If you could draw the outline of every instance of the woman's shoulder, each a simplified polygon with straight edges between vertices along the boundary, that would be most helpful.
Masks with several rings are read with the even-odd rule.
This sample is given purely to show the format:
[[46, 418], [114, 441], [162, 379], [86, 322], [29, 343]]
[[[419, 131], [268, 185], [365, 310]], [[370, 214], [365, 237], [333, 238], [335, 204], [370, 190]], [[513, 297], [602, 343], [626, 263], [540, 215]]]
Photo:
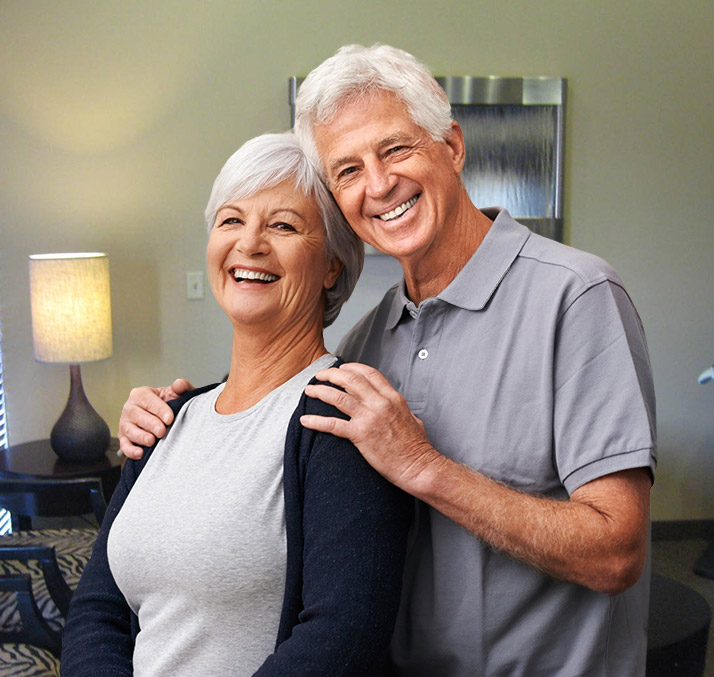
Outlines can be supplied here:
[[[131, 459], [127, 459], [123, 465], [123, 476], [131, 487], [143, 470], [156, 447], [158, 440], [152, 445], [143, 447], [143, 454], [141, 458], [136, 460]], [[213, 389], [220, 385], [220, 383], [214, 383], [190, 391], [167, 403], [172, 410], [175, 417], [178, 412], [188, 401]]]
[[[309, 397], [303, 392], [299, 402], [295, 413], [300, 415], [309, 414], [346, 419], [349, 418], [335, 407], [318, 399]], [[314, 377], [309, 380], [308, 385], [322, 385], [335, 388], [339, 390], [343, 390], [342, 388], [328, 382], [320, 381]], [[336, 357], [334, 362], [330, 368], [338, 368], [346, 362], [341, 357]]]
[[[349, 417], [335, 407], [318, 399], [309, 397], [303, 393], [298, 406], [299, 415], [308, 414], [346, 419]], [[310, 384], [319, 384], [337, 388], [337, 386], [312, 379]]]

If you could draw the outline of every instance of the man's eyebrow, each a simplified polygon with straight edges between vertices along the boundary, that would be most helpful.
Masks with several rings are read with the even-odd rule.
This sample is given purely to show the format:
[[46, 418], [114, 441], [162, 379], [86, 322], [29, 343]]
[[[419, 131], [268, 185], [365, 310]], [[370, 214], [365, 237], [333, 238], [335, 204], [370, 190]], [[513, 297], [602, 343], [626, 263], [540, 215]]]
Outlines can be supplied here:
[[356, 161], [356, 156], [344, 156], [335, 159], [329, 163], [329, 170], [332, 172], [336, 171], [338, 168], [347, 164], [350, 164]]
[[405, 132], [399, 132], [399, 131], [384, 138], [379, 142], [378, 147], [382, 148], [392, 144], [409, 140], [413, 137]]
[[[380, 150], [395, 143], [403, 142], [412, 138], [408, 133], [398, 131], [385, 137], [384, 137], [377, 142], [376, 147]], [[348, 155], [348, 156], [339, 157], [330, 162], [329, 167], [329, 171], [336, 171], [339, 167], [359, 161], [359, 156]]]

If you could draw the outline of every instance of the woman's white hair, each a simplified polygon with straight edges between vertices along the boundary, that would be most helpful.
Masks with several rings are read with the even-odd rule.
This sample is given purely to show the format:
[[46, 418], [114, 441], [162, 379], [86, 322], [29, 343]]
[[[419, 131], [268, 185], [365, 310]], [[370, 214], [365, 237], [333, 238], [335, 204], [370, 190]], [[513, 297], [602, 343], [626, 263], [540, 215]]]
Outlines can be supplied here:
[[326, 252], [327, 260], [339, 259], [344, 266], [335, 283], [326, 293], [323, 326], [328, 327], [339, 314], [341, 308], [353, 291], [362, 270], [364, 259], [364, 245], [347, 223], [329, 191], [322, 181], [319, 173], [292, 133], [274, 133], [259, 136], [248, 141], [232, 155], [224, 165], [214, 183], [205, 212], [205, 221], [209, 233], [213, 227], [219, 210], [230, 203], [247, 198], [260, 191], [271, 188], [290, 180], [303, 195], [315, 199], [325, 232]]
[[387, 45], [376, 44], [370, 47], [351, 45], [341, 47], [334, 55], [312, 70], [299, 87], [295, 105], [295, 133], [313, 162], [324, 172], [315, 144], [313, 130], [315, 126], [330, 122], [341, 106], [346, 103], [368, 97], [378, 91], [391, 92], [404, 103], [413, 122], [423, 129], [436, 141], [444, 141], [450, 132], [452, 119], [451, 108], [445, 93], [435, 80], [428, 68], [407, 52]]

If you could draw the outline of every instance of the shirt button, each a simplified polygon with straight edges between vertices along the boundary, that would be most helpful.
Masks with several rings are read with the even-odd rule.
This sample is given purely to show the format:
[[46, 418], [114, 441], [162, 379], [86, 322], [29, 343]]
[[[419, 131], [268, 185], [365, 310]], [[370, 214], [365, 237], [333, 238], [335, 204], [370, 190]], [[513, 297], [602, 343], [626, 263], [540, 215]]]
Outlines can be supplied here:
[[429, 354], [427, 349], [421, 349], [418, 354], [419, 359], [423, 360], [427, 358]]

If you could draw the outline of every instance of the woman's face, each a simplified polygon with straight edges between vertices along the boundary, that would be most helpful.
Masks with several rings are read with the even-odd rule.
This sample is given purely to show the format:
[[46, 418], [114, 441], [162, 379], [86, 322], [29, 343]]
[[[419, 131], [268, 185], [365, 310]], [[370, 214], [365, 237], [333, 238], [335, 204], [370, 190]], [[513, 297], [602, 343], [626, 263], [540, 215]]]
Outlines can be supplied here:
[[341, 264], [327, 261], [323, 226], [314, 200], [297, 191], [292, 182], [285, 182], [273, 188], [263, 190], [247, 198], [230, 203], [219, 210], [207, 245], [207, 268], [210, 285], [219, 305], [236, 324], [262, 326], [271, 329], [302, 325], [306, 322], [322, 327], [322, 304], [323, 290], [332, 286], [340, 272]]

